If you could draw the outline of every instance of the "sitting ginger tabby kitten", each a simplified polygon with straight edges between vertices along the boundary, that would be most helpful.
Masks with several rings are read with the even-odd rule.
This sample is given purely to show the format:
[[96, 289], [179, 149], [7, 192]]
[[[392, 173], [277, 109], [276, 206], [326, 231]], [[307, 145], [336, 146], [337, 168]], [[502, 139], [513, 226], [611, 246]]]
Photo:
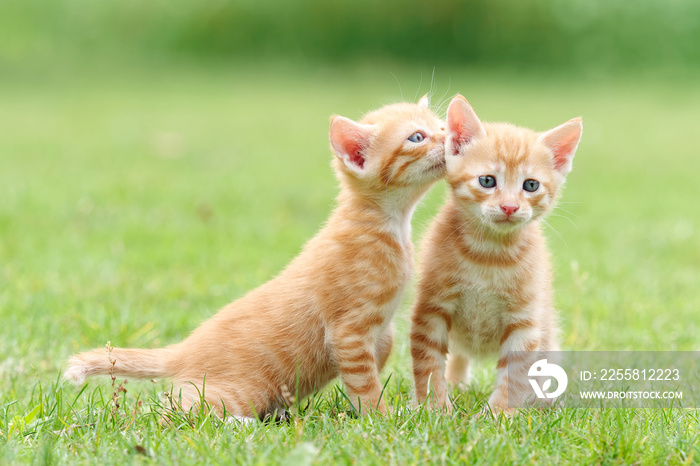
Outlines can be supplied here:
[[509, 412], [526, 401], [532, 390], [527, 381], [527, 373], [538, 351], [554, 351], [558, 349], [556, 315], [553, 302], [552, 276], [548, 254], [539, 220], [553, 207], [560, 189], [572, 167], [572, 160], [582, 133], [581, 118], [573, 119], [543, 134], [504, 123], [482, 123], [466, 100], [458, 94], [448, 108], [446, 149], [447, 179], [452, 193], [429, 229], [423, 244], [420, 281], [412, 314], [411, 349], [417, 402], [427, 398], [429, 379], [432, 385], [431, 404], [451, 411], [447, 383], [454, 385], [467, 381], [470, 358], [498, 353], [497, 387], [489, 399], [489, 405], [495, 412]]
[[444, 176], [444, 123], [431, 112], [426, 95], [418, 104], [398, 103], [369, 113], [358, 123], [340, 116], [332, 116], [329, 133], [335, 168], [341, 187], [335, 210], [319, 233], [307, 243], [300, 254], [275, 278], [222, 309], [180, 343], [157, 349], [113, 349], [110, 358], [116, 360], [113, 370], [104, 348], [72, 356], [66, 376], [78, 383], [95, 374], [113, 374], [117, 376], [143, 378], [172, 378], [181, 394], [184, 410], [197, 405], [202, 390], [206, 401], [220, 412], [240, 417], [264, 417], [285, 411], [290, 392], [302, 399], [340, 375], [353, 405], [362, 415], [373, 409], [386, 413], [379, 374], [391, 351], [393, 336], [391, 320], [412, 273], [411, 217], [420, 198], [436, 180]]

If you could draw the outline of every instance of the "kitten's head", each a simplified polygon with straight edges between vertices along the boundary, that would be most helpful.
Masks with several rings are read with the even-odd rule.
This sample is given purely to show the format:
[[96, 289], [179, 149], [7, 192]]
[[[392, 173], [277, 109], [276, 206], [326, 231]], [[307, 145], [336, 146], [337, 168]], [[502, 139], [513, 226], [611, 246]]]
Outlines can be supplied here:
[[582, 133], [582, 119], [575, 118], [551, 130], [541, 133], [505, 123], [482, 124], [465, 98], [459, 95], [450, 102], [447, 119], [448, 132], [446, 146], [447, 179], [452, 188], [455, 199], [465, 213], [492, 231], [505, 233], [517, 230], [529, 222], [542, 216], [551, 209], [557, 198], [559, 190], [572, 167], [572, 161]]
[[332, 116], [329, 134], [332, 149], [336, 156], [334, 166], [341, 181], [348, 184], [354, 189], [381, 194], [389, 191], [405, 189], [414, 190], [425, 188], [444, 175], [445, 169], [444, 149], [445, 133], [444, 123], [431, 112], [427, 95], [416, 104], [400, 103], [386, 106], [365, 115], [358, 123], [342, 116]]

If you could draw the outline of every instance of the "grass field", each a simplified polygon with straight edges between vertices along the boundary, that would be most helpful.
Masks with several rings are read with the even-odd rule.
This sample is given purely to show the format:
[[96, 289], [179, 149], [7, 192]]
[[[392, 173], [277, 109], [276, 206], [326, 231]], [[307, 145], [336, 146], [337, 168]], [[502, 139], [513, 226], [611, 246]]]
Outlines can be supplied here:
[[[110, 379], [90, 380], [84, 391], [59, 381], [67, 357], [76, 351], [105, 345], [155, 347], [178, 341], [220, 307], [275, 275], [316, 231], [332, 207], [336, 191], [327, 139], [328, 118], [333, 112], [357, 119], [363, 112], [403, 97], [410, 101], [429, 90], [432, 70], [359, 66], [350, 70], [282, 68], [242, 66], [206, 71], [183, 69], [155, 72], [91, 72], [0, 81], [0, 463], [144, 463], [309, 464], [512, 463], [691, 463], [700, 460], [699, 415], [693, 410], [567, 410], [525, 412], [507, 420], [476, 417], [496, 378], [489, 361], [477, 370], [475, 387], [457, 395], [458, 410], [451, 418], [423, 410], [352, 420], [338, 385], [293, 409], [293, 419], [285, 424], [224, 425], [212, 417], [175, 418], [176, 427], [158, 424], [166, 382], [129, 382], [115, 410]], [[461, 91], [485, 121], [506, 120], [543, 131], [579, 114], [584, 117], [584, 134], [561, 205], [546, 228], [556, 270], [556, 286], [565, 350], [694, 350], [700, 348], [700, 244], [697, 176], [700, 166], [696, 143], [700, 87], [694, 80], [560, 78], [438, 68], [433, 84], [435, 102]], [[382, 376], [395, 413], [410, 403], [410, 370], [406, 318], [411, 299], [410, 292], [397, 317], [398, 334], [392, 357]], [[418, 239], [445, 195], [442, 182], [431, 191], [414, 218], [414, 238]]]

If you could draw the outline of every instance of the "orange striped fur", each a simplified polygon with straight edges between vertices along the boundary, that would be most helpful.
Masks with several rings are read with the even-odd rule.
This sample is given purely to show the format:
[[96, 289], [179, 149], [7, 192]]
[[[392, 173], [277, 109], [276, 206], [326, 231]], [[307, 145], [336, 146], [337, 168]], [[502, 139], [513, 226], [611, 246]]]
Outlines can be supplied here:
[[[431, 404], [451, 411], [448, 386], [467, 381], [471, 358], [492, 354], [499, 354], [497, 388], [488, 400], [492, 410], [507, 411], [525, 401], [531, 389], [526, 380], [527, 371], [534, 360], [508, 354], [512, 351], [556, 350], [558, 345], [550, 263], [539, 220], [553, 207], [571, 164], [582, 130], [581, 119], [574, 119], [548, 132], [540, 133], [503, 123], [482, 124], [463, 96], [456, 96], [448, 108], [446, 149], [447, 179], [452, 192], [428, 231], [422, 247], [421, 273], [416, 302], [412, 312], [411, 348], [417, 402], [426, 401], [431, 383]], [[488, 189], [480, 184], [480, 176], [493, 176], [496, 184]], [[526, 180], [538, 180], [539, 188], [532, 192], [524, 190]], [[517, 399], [508, 400], [509, 390]]]
[[[113, 349], [114, 375], [128, 377], [171, 378], [182, 394], [185, 410], [196, 404], [205, 379], [204, 397], [209, 404], [236, 416], [265, 416], [286, 409], [289, 396], [305, 397], [340, 375], [353, 404], [364, 413], [371, 408], [386, 412], [379, 375], [393, 346], [391, 320], [412, 272], [412, 250], [410, 222], [416, 204], [429, 187], [444, 174], [444, 126], [429, 109], [426, 97], [417, 104], [405, 103], [390, 105], [368, 114], [359, 123], [337, 116], [331, 118], [330, 141], [335, 154], [334, 165], [341, 186], [336, 208], [326, 224], [293, 261], [275, 278], [225, 307], [182, 342], [160, 349]], [[110, 363], [104, 349], [79, 354], [70, 359], [66, 376], [81, 384], [86, 376], [110, 373]]]

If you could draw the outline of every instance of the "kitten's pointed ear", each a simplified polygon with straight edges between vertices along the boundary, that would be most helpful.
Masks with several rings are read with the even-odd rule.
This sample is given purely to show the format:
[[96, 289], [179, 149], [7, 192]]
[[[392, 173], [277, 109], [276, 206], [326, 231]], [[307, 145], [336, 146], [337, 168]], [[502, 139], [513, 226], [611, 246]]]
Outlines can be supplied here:
[[430, 99], [429, 94], [426, 93], [418, 102], [417, 105], [426, 109], [429, 109], [430, 105]]
[[448, 133], [446, 141], [446, 153], [450, 155], [457, 155], [463, 147], [470, 143], [473, 139], [485, 136], [486, 132], [470, 104], [463, 96], [458, 94], [450, 103], [447, 114], [447, 119]]
[[336, 155], [344, 162], [346, 166], [354, 171], [362, 170], [364, 168], [366, 152], [370, 144], [370, 140], [373, 133], [373, 125], [368, 125], [360, 124], [341, 116], [335, 115], [331, 117], [329, 133], [329, 137], [332, 148]]
[[572, 170], [572, 161], [579, 142], [582, 135], [582, 120], [579, 116], [563, 124], [540, 135], [538, 140], [543, 143], [546, 147], [552, 151], [554, 159], [554, 168], [562, 174], [566, 175]]

